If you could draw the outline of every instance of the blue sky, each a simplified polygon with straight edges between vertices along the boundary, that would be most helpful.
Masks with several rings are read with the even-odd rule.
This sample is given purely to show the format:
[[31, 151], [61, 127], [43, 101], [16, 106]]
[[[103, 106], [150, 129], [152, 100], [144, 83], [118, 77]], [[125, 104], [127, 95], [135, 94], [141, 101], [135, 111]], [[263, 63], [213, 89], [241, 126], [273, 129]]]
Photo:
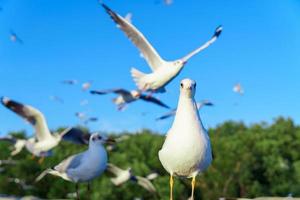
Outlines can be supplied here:
[[[209, 39], [217, 26], [223, 24], [224, 30], [219, 40], [203, 52], [191, 59], [179, 76], [167, 86], [168, 93], [157, 95], [161, 100], [173, 107], [176, 107], [179, 91], [178, 86], [181, 79], [188, 77], [197, 81], [196, 100], [209, 99], [215, 103], [215, 107], [205, 108], [201, 111], [202, 119], [206, 127], [212, 127], [226, 120], [238, 120], [249, 124], [262, 121], [271, 122], [276, 116], [292, 117], [298, 124], [300, 120], [299, 103], [300, 95], [300, 55], [300, 2], [296, 0], [255, 0], [243, 1], [233, 0], [229, 1], [219, 0], [202, 1], [196, 0], [175, 0], [171, 6], [156, 4], [156, 0], [142, 1], [106, 0], [107, 5], [122, 15], [133, 12], [133, 22], [145, 35], [164, 58], [170, 60], [181, 57]], [[78, 124], [78, 120], [73, 114], [78, 111], [86, 111], [91, 116], [97, 116], [99, 121], [88, 126], [93, 130], [117, 131], [149, 128], [162, 133], [166, 132], [171, 125], [173, 119], [157, 122], [153, 119], [167, 111], [157, 106], [138, 102], [131, 105], [123, 112], [117, 112], [111, 101], [114, 95], [100, 96], [92, 96], [87, 92], [82, 92], [79, 84], [74, 86], [62, 85], [61, 81], [65, 79], [76, 79], [81, 82], [93, 80], [92, 89], [102, 89], [120, 87], [131, 89], [136, 88], [128, 72], [133, 66], [145, 72], [151, 71], [145, 61], [139, 57], [138, 51], [112, 21], [96, 1], [74, 0], [0, 0], [0, 15], [0, 94], [36, 107], [44, 113], [51, 129], [61, 126], [72, 126]], [[8, 131], [25, 129], [31, 134], [32, 128], [22, 120], [1, 105], [0, 110], [0, 133], [4, 134]], [[232, 92], [232, 86], [239, 81], [245, 87], [245, 96], [240, 96]], [[9, 41], [9, 29], [14, 30], [25, 43], [22, 45]], [[49, 99], [49, 95], [57, 95], [64, 99], [65, 103], [60, 104]], [[87, 98], [90, 104], [80, 107], [80, 101]]]

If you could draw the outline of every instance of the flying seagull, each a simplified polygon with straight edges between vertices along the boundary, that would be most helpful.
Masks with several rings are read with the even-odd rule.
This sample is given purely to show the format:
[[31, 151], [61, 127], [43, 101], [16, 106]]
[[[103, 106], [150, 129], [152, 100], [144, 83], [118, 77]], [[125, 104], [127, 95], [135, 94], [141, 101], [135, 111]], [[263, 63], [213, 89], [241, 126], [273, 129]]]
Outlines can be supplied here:
[[14, 156], [21, 152], [22, 150], [26, 145], [26, 139], [21, 139], [15, 138], [10, 135], [8, 136], [0, 137], [0, 141], [6, 141], [14, 145], [14, 147], [13, 151], [11, 151], [10, 155], [13, 156]]
[[82, 90], [85, 91], [86, 91], [91, 87], [92, 83], [93, 82], [86, 82], [82, 84]]
[[18, 145], [18, 139], [15, 143], [16, 150], [20, 151], [19, 147], [20, 148], [25, 146], [27, 150], [36, 156], [41, 157], [49, 156], [50, 150], [57, 146], [62, 139], [64, 135], [68, 134], [68, 133], [71, 128], [67, 128], [60, 133], [51, 134], [44, 116], [40, 111], [33, 107], [28, 105], [24, 105], [20, 103], [10, 99], [7, 97], [1, 97], [1, 103], [6, 107], [18, 115], [23, 118], [33, 126], [35, 130], [35, 137], [29, 138], [24, 141], [20, 140], [22, 144]]
[[23, 44], [23, 40], [12, 30], [10, 30], [10, 40], [13, 42], [18, 42], [19, 44]]
[[220, 35], [222, 31], [222, 26], [217, 27], [214, 34], [211, 39], [201, 46], [180, 59], [173, 61], [167, 61], [161, 58], [159, 54], [140, 31], [134, 26], [121, 16], [113, 11], [108, 7], [104, 3], [102, 5], [106, 11], [111, 17], [115, 21], [128, 37], [136, 46], [141, 52], [146, 60], [152, 71], [150, 74], [146, 74], [134, 68], [131, 69], [131, 74], [139, 90], [143, 91], [158, 92], [165, 92], [165, 86], [175, 78], [180, 72], [189, 59], [200, 52], [205, 49], [217, 40]]
[[233, 88], [233, 92], [237, 93], [241, 95], [245, 94], [244, 93], [244, 90], [241, 84], [240, 83], [236, 83], [238, 84], [235, 84]]
[[78, 81], [76, 80], [63, 80], [62, 83], [65, 84], [70, 85], [74, 85], [78, 83]]
[[202, 124], [194, 97], [196, 90], [196, 82], [189, 79], [185, 79], [181, 81], [180, 88], [180, 95], [177, 110], [173, 124], [169, 130], [163, 145], [158, 154], [161, 164], [170, 175], [170, 199], [173, 200], [173, 177], [177, 176], [181, 177], [192, 178], [192, 188], [191, 199], [193, 199], [195, 184], [195, 179], [198, 174], [203, 172], [212, 162], [212, 154], [209, 136]]
[[40, 181], [45, 175], [50, 174], [61, 178], [67, 181], [74, 182], [76, 185], [76, 189], [77, 199], [79, 199], [78, 188], [78, 183], [83, 182], [88, 182], [88, 190], [89, 188], [89, 182], [101, 175], [107, 166], [107, 153], [103, 145], [103, 144], [107, 142], [105, 138], [98, 134], [92, 134], [89, 141], [89, 146], [88, 150], [78, 154], [71, 156], [67, 158], [57, 165], [55, 167], [47, 169], [40, 174], [36, 179], [36, 182]]
[[119, 95], [117, 97], [113, 99], [113, 102], [117, 105], [118, 109], [119, 110], [123, 110], [126, 106], [128, 104], [135, 101], [140, 99], [147, 102], [150, 102], [169, 109], [169, 107], [158, 99], [154, 97], [146, 95], [144, 95], [139, 92], [135, 90], [129, 91], [124, 89], [119, 88], [119, 89], [99, 90], [94, 90], [90, 91], [91, 94], [95, 94], [102, 95], [110, 93], [114, 93]]
[[57, 96], [51, 95], [49, 98], [53, 101], [55, 101], [62, 104], [64, 103], [64, 100], [61, 98]]
[[[175, 116], [176, 112], [176, 108], [170, 111], [171, 112], [166, 113], [163, 115], [155, 119], [157, 120], [161, 120], [166, 119], [170, 117]], [[196, 105], [197, 109], [199, 110], [204, 106], [213, 106], [213, 102], [212, 104], [211, 102], [207, 100], [202, 100], [204, 101], [197, 102]]]
[[115, 177], [113, 178], [111, 178], [112, 183], [117, 186], [119, 186], [130, 180], [137, 183], [139, 185], [151, 193], [156, 193], [156, 190], [151, 181], [146, 178], [139, 176], [135, 176], [132, 172], [131, 168], [124, 170], [110, 163], [108, 163], [107, 168], [107, 170], [111, 173], [115, 175]]

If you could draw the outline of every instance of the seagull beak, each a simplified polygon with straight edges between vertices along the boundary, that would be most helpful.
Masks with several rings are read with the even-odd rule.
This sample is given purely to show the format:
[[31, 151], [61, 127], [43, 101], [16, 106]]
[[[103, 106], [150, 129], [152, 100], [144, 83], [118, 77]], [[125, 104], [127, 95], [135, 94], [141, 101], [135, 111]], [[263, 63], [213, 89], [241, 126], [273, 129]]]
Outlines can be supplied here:
[[106, 144], [112, 145], [116, 143], [116, 141], [112, 138], [107, 138], [105, 141]]

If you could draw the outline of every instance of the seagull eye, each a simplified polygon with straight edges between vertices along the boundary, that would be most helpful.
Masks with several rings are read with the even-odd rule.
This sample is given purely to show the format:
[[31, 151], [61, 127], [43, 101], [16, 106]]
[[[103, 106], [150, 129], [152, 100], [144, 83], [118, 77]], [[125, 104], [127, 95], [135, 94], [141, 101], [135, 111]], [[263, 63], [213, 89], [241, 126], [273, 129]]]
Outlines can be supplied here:
[[183, 83], [180, 84], [181, 88], [183, 88]]

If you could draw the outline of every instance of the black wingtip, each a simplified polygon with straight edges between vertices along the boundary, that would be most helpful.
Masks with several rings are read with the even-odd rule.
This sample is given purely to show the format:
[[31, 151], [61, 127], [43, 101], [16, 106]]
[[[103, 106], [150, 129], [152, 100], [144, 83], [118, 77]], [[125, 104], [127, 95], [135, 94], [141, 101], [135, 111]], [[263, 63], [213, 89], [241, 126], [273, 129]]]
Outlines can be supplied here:
[[221, 35], [223, 28], [221, 24], [220, 26], [219, 26], [216, 28], [214, 36], [217, 37], [219, 37]]
[[112, 10], [106, 5], [104, 3], [100, 2], [100, 3], [104, 9], [108, 12], [112, 12]]

